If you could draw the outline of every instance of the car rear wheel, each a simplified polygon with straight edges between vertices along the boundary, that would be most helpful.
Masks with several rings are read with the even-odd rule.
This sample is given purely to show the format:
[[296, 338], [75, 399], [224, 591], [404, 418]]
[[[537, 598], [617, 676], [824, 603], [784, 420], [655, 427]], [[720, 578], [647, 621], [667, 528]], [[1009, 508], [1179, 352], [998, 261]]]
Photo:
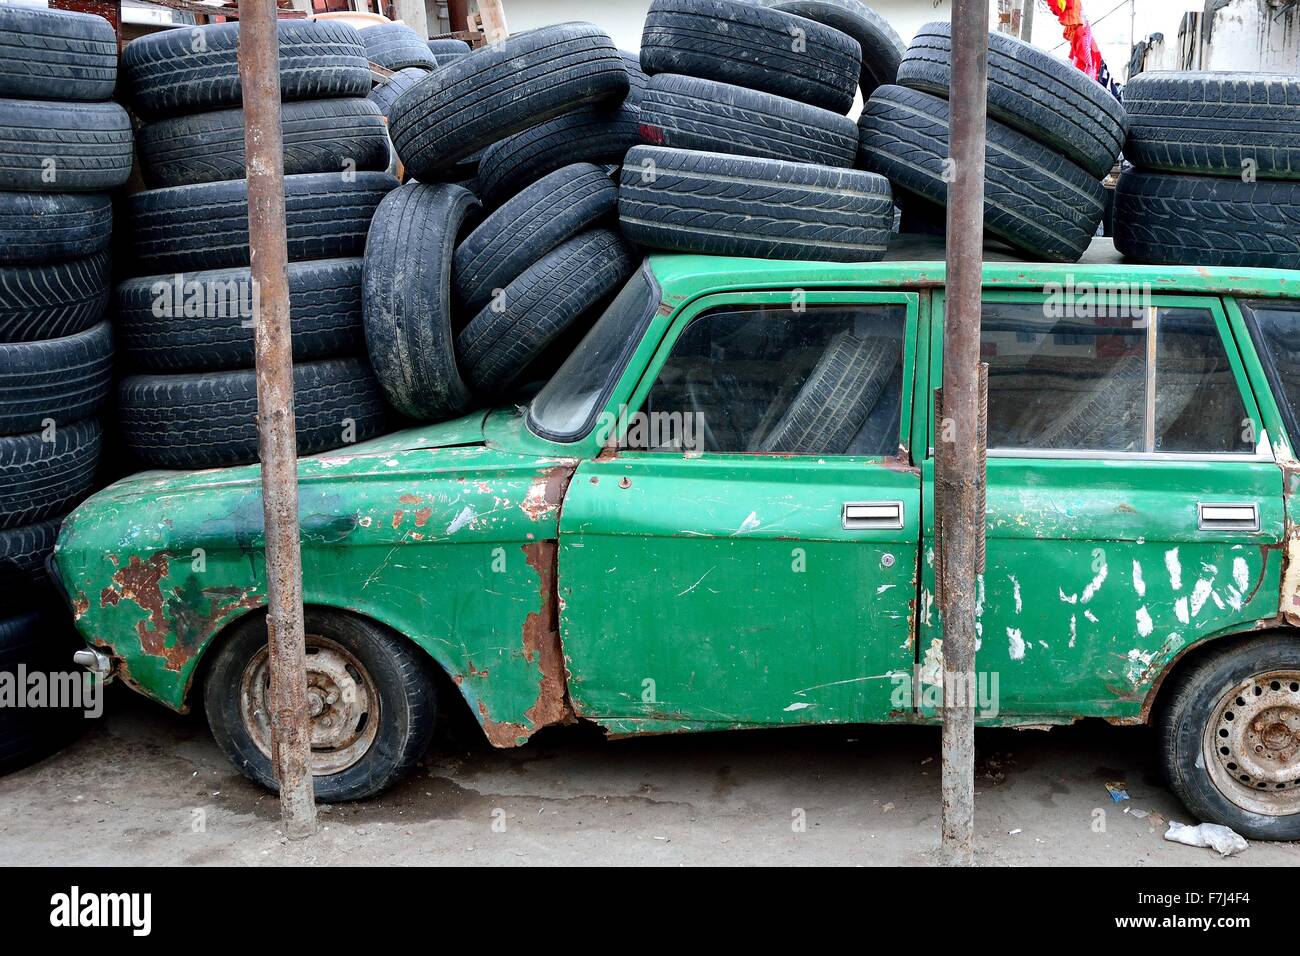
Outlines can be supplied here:
[[[423, 652], [396, 634], [364, 620], [328, 608], [305, 609], [307, 696], [311, 741], [311, 762], [316, 799], [327, 802], [363, 799], [378, 794], [406, 774], [427, 749], [435, 728], [436, 700], [431, 665]], [[265, 618], [260, 615], [242, 621], [219, 647], [205, 682], [204, 697], [209, 725], [219, 746], [246, 777], [271, 790], [279, 789], [271, 762], [270, 681]]]

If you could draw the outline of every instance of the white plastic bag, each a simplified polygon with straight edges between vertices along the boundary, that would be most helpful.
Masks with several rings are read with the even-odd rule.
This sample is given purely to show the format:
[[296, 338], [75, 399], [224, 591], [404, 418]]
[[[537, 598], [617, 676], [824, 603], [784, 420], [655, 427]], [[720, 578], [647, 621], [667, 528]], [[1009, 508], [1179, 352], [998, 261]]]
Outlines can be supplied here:
[[1171, 820], [1165, 836], [1166, 841], [1181, 843], [1189, 846], [1214, 848], [1221, 856], [1227, 857], [1246, 850], [1249, 845], [1246, 840], [1230, 828], [1222, 825], [1204, 823], [1194, 826], [1180, 824]]

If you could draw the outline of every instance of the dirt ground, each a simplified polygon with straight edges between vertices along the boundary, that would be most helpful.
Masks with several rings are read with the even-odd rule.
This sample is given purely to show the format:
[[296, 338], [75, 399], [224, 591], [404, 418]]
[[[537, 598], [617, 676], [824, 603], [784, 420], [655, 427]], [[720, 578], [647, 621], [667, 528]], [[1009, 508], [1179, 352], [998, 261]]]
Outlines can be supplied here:
[[[495, 865], [919, 864], [936, 862], [939, 825], [938, 732], [933, 728], [881, 727], [769, 731], [606, 741], [590, 727], [547, 732], [520, 750], [431, 753], [413, 777], [377, 801], [322, 808], [320, 833], [309, 841], [286, 841], [278, 831], [278, 800], [237, 775], [215, 746], [200, 715], [178, 716], [114, 686], [104, 713], [70, 749], [0, 780], [0, 861], [13, 864], [464, 864]], [[1300, 865], [1300, 845], [1255, 843], [1241, 856], [1221, 861], [1212, 851], [1166, 843], [1158, 818], [1192, 822], [1158, 778], [1148, 732], [1096, 723], [1044, 732], [981, 731], [977, 807], [979, 861], [994, 865], [1062, 863], [1105, 866]], [[1114, 804], [1104, 784], [1125, 781], [1131, 800]]]

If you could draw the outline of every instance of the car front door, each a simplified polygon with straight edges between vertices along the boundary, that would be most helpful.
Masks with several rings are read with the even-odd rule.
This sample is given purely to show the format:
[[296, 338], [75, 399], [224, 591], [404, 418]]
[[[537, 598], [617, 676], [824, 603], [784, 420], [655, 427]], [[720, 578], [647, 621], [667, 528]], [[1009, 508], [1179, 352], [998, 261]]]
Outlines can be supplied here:
[[909, 456], [918, 296], [907, 294], [786, 291], [712, 295], [683, 308], [613, 426], [619, 447], [581, 465], [570, 486], [561, 515], [559, 568], [562, 636], [576, 711], [619, 731], [664, 730], [814, 722], [855, 722], [886, 719], [898, 684], [909, 680], [914, 658], [912, 627], [920, 533], [920, 477]]

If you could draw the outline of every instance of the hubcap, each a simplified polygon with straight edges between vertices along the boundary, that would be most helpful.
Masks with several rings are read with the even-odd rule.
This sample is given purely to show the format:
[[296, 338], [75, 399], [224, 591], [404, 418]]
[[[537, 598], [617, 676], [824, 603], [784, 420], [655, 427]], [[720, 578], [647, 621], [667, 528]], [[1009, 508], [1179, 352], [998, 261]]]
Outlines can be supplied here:
[[1205, 764], [1217, 789], [1234, 804], [1249, 811], [1270, 816], [1281, 816], [1300, 812], [1300, 672], [1280, 671], [1255, 676], [1244, 681], [1222, 697], [1207, 726], [1203, 744]]
[[[308, 634], [306, 640], [307, 699], [311, 736], [311, 762], [313, 775], [324, 776], [340, 772], [356, 764], [368, 752], [377, 735], [379, 724], [379, 696], [371, 677], [354, 655], [337, 643], [321, 636]], [[268, 651], [263, 647], [250, 661], [245, 669], [241, 683], [241, 711], [245, 726], [256, 746], [270, 759], [271, 754], [270, 697], [270, 677]]]

